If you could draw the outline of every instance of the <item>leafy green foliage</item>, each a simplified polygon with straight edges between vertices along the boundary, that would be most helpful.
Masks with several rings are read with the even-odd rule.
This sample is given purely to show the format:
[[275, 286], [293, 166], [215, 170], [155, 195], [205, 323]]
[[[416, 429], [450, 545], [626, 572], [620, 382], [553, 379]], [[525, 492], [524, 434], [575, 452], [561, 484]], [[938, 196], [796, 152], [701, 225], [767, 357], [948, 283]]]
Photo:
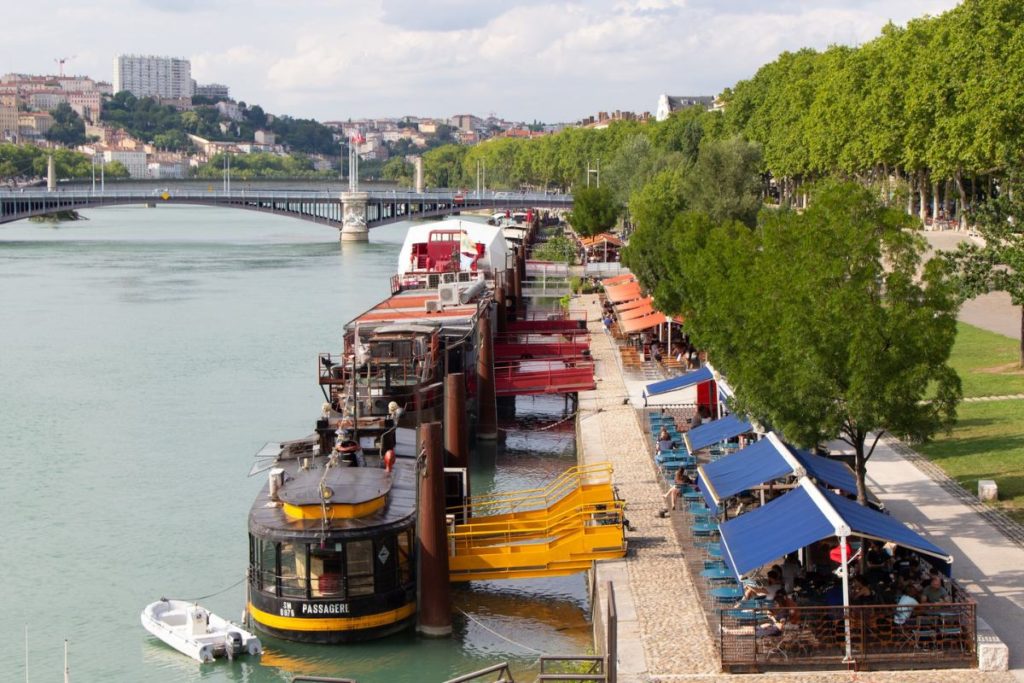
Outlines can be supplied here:
[[401, 157], [391, 157], [383, 166], [380, 174], [383, 179], [394, 181], [402, 185], [408, 186], [411, 185], [414, 179], [414, 166]]
[[[50, 151], [31, 145], [18, 145], [3, 143], [0, 147], [0, 180], [28, 179], [45, 177], [47, 173], [47, 156], [53, 154], [57, 179], [90, 178], [92, 171], [92, 159], [87, 155], [67, 149], [58, 148]], [[107, 177], [116, 178], [128, 177], [127, 169], [118, 162], [105, 163], [105, 173]]]
[[463, 162], [469, 151], [466, 147], [451, 144], [442, 146], [423, 153], [424, 177], [425, 184], [430, 187], [441, 187], [456, 188], [470, 184], [467, 177], [463, 171]]
[[577, 250], [574, 243], [568, 238], [562, 235], [557, 235], [549, 239], [536, 247], [532, 251], [531, 258], [537, 260], [557, 262], [570, 264], [575, 263], [577, 256]]
[[[985, 242], [982, 247], [968, 241], [961, 243], [956, 251], [947, 256], [956, 271], [963, 298], [969, 298], [992, 291], [1003, 291], [1008, 293], [1013, 304], [1019, 306], [1024, 303], [1024, 169], [1015, 167], [1006, 180], [1000, 193], [979, 207], [975, 215], [976, 228]], [[1019, 364], [1024, 368], [1024, 338], [1019, 349]], [[1024, 330], [1024, 312], [1022, 312], [1021, 329]]]
[[611, 189], [607, 187], [581, 187], [574, 192], [574, 208], [567, 218], [578, 234], [585, 236], [595, 235], [613, 227], [618, 219], [620, 208]]
[[[270, 130], [277, 135], [279, 143], [288, 145], [295, 152], [310, 154], [338, 155], [340, 147], [334, 140], [334, 135], [331, 129], [312, 119], [298, 119], [286, 116], [276, 118], [269, 126]], [[255, 121], [259, 119], [258, 115], [253, 115], [250, 120]]]
[[[308, 157], [301, 155], [283, 156], [267, 153], [255, 153], [247, 155], [231, 155], [231, 178], [247, 179], [260, 178], [336, 178], [336, 172], [328, 171], [319, 172], [314, 169], [312, 161]], [[224, 155], [218, 154], [213, 156], [209, 162], [199, 167], [194, 175], [199, 178], [221, 178], [224, 166]]]
[[50, 113], [54, 120], [53, 124], [45, 134], [46, 140], [70, 147], [86, 143], [85, 124], [75, 111], [66, 102], [60, 104]]
[[887, 430], [901, 437], [924, 440], [953, 423], [961, 393], [960, 380], [947, 361], [956, 335], [956, 292], [942, 259], [929, 260], [918, 279], [923, 243], [906, 229], [912, 220], [897, 210], [883, 206], [868, 190], [852, 183], [828, 183], [819, 188], [806, 212], [763, 210], [755, 232], [738, 222], [715, 224], [699, 215], [673, 223], [675, 269], [668, 269], [673, 285], [683, 292], [666, 311], [682, 315], [695, 343], [706, 350], [736, 389], [734, 409], [778, 430], [795, 443], [809, 446], [838, 436], [855, 448], [860, 500], [864, 501], [866, 463], [874, 449], [866, 445], [869, 433]]

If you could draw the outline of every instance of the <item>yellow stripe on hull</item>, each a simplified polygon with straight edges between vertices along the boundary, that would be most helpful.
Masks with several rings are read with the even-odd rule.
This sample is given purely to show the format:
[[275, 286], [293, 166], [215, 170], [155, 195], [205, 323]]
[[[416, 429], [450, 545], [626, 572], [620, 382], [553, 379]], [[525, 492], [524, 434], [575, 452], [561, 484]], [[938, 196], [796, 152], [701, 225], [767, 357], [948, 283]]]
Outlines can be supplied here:
[[287, 617], [271, 614], [258, 609], [249, 603], [248, 608], [250, 614], [255, 621], [270, 628], [292, 631], [350, 631], [370, 629], [390, 625], [401, 621], [416, 613], [416, 603], [409, 603], [399, 608], [385, 612], [357, 617], [337, 618], [307, 618]]

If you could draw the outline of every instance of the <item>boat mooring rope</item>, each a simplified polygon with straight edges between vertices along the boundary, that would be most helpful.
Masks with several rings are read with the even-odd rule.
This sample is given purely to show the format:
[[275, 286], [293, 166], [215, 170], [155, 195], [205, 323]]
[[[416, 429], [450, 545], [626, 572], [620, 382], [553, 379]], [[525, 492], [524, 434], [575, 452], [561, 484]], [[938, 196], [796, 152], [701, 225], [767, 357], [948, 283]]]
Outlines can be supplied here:
[[[523, 649], [539, 655], [546, 655], [547, 653], [536, 649], [518, 642], [492, 629], [461, 609], [456, 607], [455, 609], [468, 619], [490, 633], [510, 643]], [[538, 658], [537, 662], [541, 661]]]
[[194, 598], [176, 598], [187, 602], [195, 602], [219, 595], [228, 591], [236, 587], [245, 581], [245, 577], [244, 577], [228, 587], [216, 592]]
[[[549, 430], [574, 418], [579, 414], [579, 411], [574, 411], [570, 414], [562, 419], [542, 427], [529, 430], [531, 432], [539, 432]], [[499, 427], [498, 430], [504, 432], [523, 431], [522, 428], [503, 428]]]

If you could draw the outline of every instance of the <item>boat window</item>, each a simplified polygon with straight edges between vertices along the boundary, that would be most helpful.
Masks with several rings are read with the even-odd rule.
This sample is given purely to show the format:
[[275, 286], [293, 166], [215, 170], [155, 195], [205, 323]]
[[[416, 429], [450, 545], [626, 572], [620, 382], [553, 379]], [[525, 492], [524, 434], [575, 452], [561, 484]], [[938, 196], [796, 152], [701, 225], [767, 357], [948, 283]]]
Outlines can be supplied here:
[[257, 570], [259, 578], [259, 585], [260, 589], [267, 592], [276, 594], [277, 556], [276, 549], [276, 545], [273, 541], [266, 539], [257, 539], [258, 546], [257, 557]]
[[346, 544], [347, 562], [348, 595], [350, 598], [360, 596], [373, 595], [374, 588], [373, 541], [368, 539], [367, 540], [351, 541]]
[[401, 585], [408, 585], [412, 580], [412, 575], [411, 570], [412, 566], [411, 559], [412, 540], [410, 531], [406, 530], [398, 533], [397, 538], [398, 562], [399, 581]]
[[298, 547], [292, 542], [282, 542], [280, 546], [281, 588], [281, 597], [296, 598], [306, 598], [307, 572], [306, 550], [307, 546], [303, 545]]
[[376, 539], [374, 546], [374, 557], [376, 581], [376, 593], [382, 593], [394, 590], [396, 586], [396, 575], [397, 561], [396, 542], [394, 536], [387, 536]]
[[311, 594], [314, 597], [345, 598], [343, 582], [344, 566], [342, 548], [341, 543], [328, 544], [324, 547], [316, 546], [310, 547], [309, 570]]

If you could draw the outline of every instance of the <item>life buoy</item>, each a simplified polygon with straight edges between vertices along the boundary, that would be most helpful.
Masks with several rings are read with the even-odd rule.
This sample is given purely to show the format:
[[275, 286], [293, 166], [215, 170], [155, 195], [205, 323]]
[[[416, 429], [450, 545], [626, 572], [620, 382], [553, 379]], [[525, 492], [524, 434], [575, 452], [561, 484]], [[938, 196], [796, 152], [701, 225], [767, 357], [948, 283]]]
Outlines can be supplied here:
[[393, 449], [390, 449], [385, 452], [384, 457], [384, 462], [385, 470], [390, 473], [392, 471], [395, 461], [396, 457], [395, 453]]

